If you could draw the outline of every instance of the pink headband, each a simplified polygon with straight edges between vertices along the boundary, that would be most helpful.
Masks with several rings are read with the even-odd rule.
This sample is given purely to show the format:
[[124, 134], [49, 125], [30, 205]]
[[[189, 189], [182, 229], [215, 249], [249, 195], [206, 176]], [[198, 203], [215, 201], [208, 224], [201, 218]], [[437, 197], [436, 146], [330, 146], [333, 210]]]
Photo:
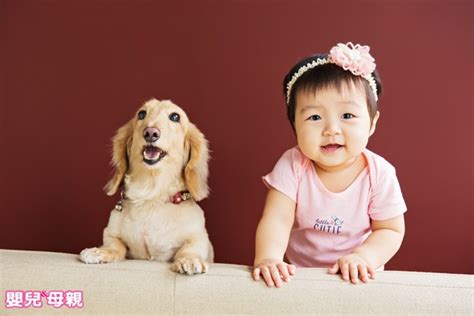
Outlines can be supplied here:
[[358, 44], [354, 45], [350, 42], [346, 44], [339, 43], [337, 46], [332, 47], [327, 58], [319, 58], [299, 68], [287, 85], [287, 104], [289, 104], [291, 91], [293, 85], [305, 72], [318, 66], [331, 63], [335, 64], [357, 76], [360, 76], [367, 80], [374, 94], [375, 100], [378, 100], [376, 83], [372, 73], [376, 67], [375, 60], [369, 53], [370, 49], [369, 46], [362, 46]]

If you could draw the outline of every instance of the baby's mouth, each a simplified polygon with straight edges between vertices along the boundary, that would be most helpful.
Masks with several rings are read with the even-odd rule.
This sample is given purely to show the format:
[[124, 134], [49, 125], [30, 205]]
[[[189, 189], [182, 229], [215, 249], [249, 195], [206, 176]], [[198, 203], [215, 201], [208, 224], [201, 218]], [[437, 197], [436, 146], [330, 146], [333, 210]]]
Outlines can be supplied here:
[[322, 146], [321, 147], [324, 152], [333, 152], [337, 150], [342, 147], [344, 146], [336, 143], [333, 144], [329, 144]]
[[160, 161], [163, 157], [165, 157], [167, 153], [160, 148], [152, 145], [147, 145], [143, 147], [143, 160], [146, 164], [151, 165], [153, 165]]

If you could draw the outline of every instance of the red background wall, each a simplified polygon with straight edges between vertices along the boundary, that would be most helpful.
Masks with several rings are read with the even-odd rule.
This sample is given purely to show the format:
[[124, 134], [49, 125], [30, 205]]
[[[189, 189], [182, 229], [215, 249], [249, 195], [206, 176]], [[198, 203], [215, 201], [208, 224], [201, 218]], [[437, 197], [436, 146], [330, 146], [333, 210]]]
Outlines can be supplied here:
[[296, 143], [286, 118], [281, 86], [282, 75], [300, 58], [318, 52], [325, 52], [335, 43], [351, 41], [370, 45], [383, 80], [385, 93], [380, 100], [381, 119], [368, 147], [393, 163], [396, 167], [409, 210], [406, 216], [407, 234], [401, 250], [388, 265], [388, 269], [473, 273], [472, 135], [473, 1], [269, 1], [146, 1], [85, 1], [5, 0], [0, 2], [2, 81], [0, 119], [0, 198], [1, 212], [0, 247], [78, 253], [82, 248], [101, 244], [101, 232], [118, 197], [108, 197], [101, 191], [112, 171], [110, 166], [111, 138], [117, 129], [129, 119], [143, 102], [150, 98], [171, 99], [186, 110], [190, 117], [206, 135], [213, 151], [210, 166], [212, 195], [200, 204], [206, 212], [208, 230], [216, 251], [216, 262], [253, 264], [255, 230], [262, 211], [266, 190], [259, 177], [270, 171], [282, 152]]

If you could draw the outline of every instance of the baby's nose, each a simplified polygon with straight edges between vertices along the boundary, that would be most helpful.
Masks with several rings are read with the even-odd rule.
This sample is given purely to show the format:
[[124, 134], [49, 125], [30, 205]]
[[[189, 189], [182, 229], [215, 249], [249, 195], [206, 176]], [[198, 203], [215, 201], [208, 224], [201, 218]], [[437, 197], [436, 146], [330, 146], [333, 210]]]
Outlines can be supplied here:
[[339, 125], [332, 122], [331, 122], [325, 126], [324, 135], [328, 135], [330, 136], [342, 133]]
[[144, 129], [143, 134], [144, 139], [148, 142], [153, 142], [159, 139], [161, 133], [159, 129], [154, 127], [148, 127]]

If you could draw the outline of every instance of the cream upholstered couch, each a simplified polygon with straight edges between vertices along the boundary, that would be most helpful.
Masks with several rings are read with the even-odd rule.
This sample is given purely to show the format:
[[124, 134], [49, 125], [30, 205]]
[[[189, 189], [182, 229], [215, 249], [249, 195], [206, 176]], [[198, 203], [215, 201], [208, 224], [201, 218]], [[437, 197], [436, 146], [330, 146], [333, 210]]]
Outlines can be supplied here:
[[[410, 314], [473, 315], [473, 275], [389, 271], [379, 272], [376, 279], [367, 284], [353, 285], [343, 281], [337, 276], [327, 274], [325, 269], [299, 269], [293, 279], [281, 289], [268, 288], [261, 282], [252, 281], [250, 274], [250, 267], [230, 264], [212, 264], [207, 274], [193, 276], [179, 275], [170, 271], [168, 264], [146, 261], [132, 260], [104, 265], [87, 265], [79, 262], [75, 254], [26, 251], [0, 250], [1, 287], [2, 313], [15, 315], [38, 314], [107, 314], [111, 315], [128, 314], [132, 315], [229, 314], [331, 314], [385, 315], [392, 314], [406, 315]], [[43, 307], [7, 308], [7, 291], [35, 291], [46, 293], [53, 291], [82, 291], [83, 308], [62, 306], [55, 308], [48, 305], [46, 296], [42, 297]]]

